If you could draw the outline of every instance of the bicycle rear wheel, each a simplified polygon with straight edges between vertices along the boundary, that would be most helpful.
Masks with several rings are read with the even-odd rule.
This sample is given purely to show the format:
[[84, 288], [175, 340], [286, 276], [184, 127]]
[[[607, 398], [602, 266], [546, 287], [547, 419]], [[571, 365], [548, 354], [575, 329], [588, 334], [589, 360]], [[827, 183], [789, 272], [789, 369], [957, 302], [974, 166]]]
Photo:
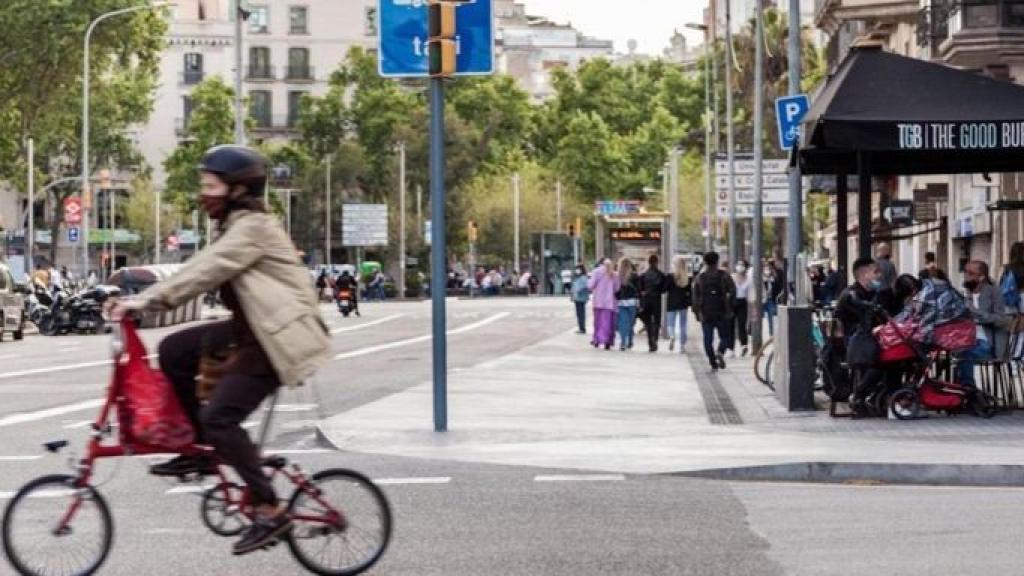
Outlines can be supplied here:
[[69, 475], [49, 475], [32, 481], [19, 490], [7, 507], [3, 516], [2, 537], [4, 549], [16, 572], [22, 576], [88, 576], [96, 573], [106, 559], [112, 546], [113, 526], [108, 507], [101, 495], [92, 486], [76, 487], [77, 478]]
[[391, 536], [392, 522], [389, 504], [382, 491], [368, 478], [356, 472], [331, 468], [313, 475], [310, 486], [296, 489], [289, 502], [289, 512], [293, 517], [294, 525], [288, 544], [294, 556], [308, 570], [324, 576], [349, 576], [362, 573], [374, 565], [384, 553]]
[[763, 385], [770, 386], [770, 364], [773, 359], [774, 352], [773, 345], [774, 343], [773, 338], [769, 338], [762, 346], [755, 358], [754, 369], [756, 377]]

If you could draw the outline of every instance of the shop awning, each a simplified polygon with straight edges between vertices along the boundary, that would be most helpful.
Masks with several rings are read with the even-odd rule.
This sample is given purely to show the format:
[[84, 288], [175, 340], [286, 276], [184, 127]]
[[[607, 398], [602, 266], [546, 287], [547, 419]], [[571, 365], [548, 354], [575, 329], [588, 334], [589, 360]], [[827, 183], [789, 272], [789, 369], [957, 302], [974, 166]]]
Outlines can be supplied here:
[[855, 174], [866, 170], [876, 175], [945, 174], [1024, 171], [1024, 86], [960, 70], [941, 64], [885, 52], [876, 47], [854, 48], [815, 100], [804, 121], [799, 161], [804, 174]]

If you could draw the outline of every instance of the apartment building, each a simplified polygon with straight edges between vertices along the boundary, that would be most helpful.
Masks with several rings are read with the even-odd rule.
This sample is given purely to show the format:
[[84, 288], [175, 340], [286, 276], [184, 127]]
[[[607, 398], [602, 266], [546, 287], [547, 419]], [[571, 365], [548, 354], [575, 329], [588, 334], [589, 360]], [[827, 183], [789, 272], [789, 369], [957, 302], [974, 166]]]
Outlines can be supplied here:
[[[305, 93], [321, 94], [326, 91], [329, 77], [352, 46], [376, 47], [377, 23], [377, 0], [262, 0], [243, 3], [248, 16], [243, 24], [243, 90], [254, 125], [249, 137], [255, 140], [285, 140], [293, 135], [300, 99]], [[233, 86], [234, 82], [236, 4], [234, 0], [176, 0], [160, 67], [160, 80], [150, 121], [139, 129], [137, 135], [139, 147], [154, 172], [154, 183], [162, 187], [165, 179], [162, 163], [178, 144], [187, 126], [192, 106], [190, 91], [205, 78], [218, 75]]]

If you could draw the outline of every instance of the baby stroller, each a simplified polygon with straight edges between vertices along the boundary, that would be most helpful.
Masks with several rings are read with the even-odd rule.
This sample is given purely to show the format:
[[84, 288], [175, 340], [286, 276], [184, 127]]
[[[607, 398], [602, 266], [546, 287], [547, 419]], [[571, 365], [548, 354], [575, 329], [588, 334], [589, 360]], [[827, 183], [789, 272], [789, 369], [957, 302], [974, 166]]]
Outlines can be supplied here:
[[916, 317], [910, 316], [898, 321], [891, 318], [875, 332], [881, 351], [879, 361], [880, 365], [905, 370], [900, 388], [888, 394], [888, 408], [897, 419], [906, 420], [919, 418], [923, 410], [942, 412], [949, 414], [968, 412], [984, 418], [991, 418], [995, 413], [994, 398], [976, 387], [942, 379], [930, 369], [941, 355], [968, 350], [975, 345], [976, 329], [973, 320], [969, 315], [945, 322], [928, 331]]

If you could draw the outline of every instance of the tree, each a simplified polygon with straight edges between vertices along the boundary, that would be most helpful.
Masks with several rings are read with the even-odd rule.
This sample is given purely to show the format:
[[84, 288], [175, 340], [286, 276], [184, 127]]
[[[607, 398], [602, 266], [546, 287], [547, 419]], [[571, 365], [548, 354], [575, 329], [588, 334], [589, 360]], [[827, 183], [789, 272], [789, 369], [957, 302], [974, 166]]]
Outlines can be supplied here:
[[173, 204], [183, 213], [188, 213], [196, 208], [195, 196], [199, 188], [199, 175], [196, 168], [206, 150], [214, 146], [232, 142], [234, 130], [233, 100], [235, 91], [218, 76], [212, 76], [197, 85], [192, 92], [192, 110], [186, 124], [184, 138], [163, 163], [167, 173], [165, 200]]
[[593, 200], [605, 198], [638, 197], [640, 190], [629, 190], [626, 183], [630, 166], [625, 145], [621, 138], [612, 132], [601, 116], [595, 113], [585, 113], [581, 111], [575, 114], [568, 124], [565, 135], [558, 143], [559, 152], [554, 159], [554, 164], [560, 174], [564, 174], [580, 193], [582, 198]]
[[[154, 252], [153, 246], [156, 234], [156, 192], [150, 180], [145, 177], [138, 177], [132, 182], [131, 191], [124, 209], [128, 227], [141, 235], [139, 250], [140, 254], [149, 254]], [[166, 238], [174, 229], [171, 206], [161, 205], [160, 238]]]

